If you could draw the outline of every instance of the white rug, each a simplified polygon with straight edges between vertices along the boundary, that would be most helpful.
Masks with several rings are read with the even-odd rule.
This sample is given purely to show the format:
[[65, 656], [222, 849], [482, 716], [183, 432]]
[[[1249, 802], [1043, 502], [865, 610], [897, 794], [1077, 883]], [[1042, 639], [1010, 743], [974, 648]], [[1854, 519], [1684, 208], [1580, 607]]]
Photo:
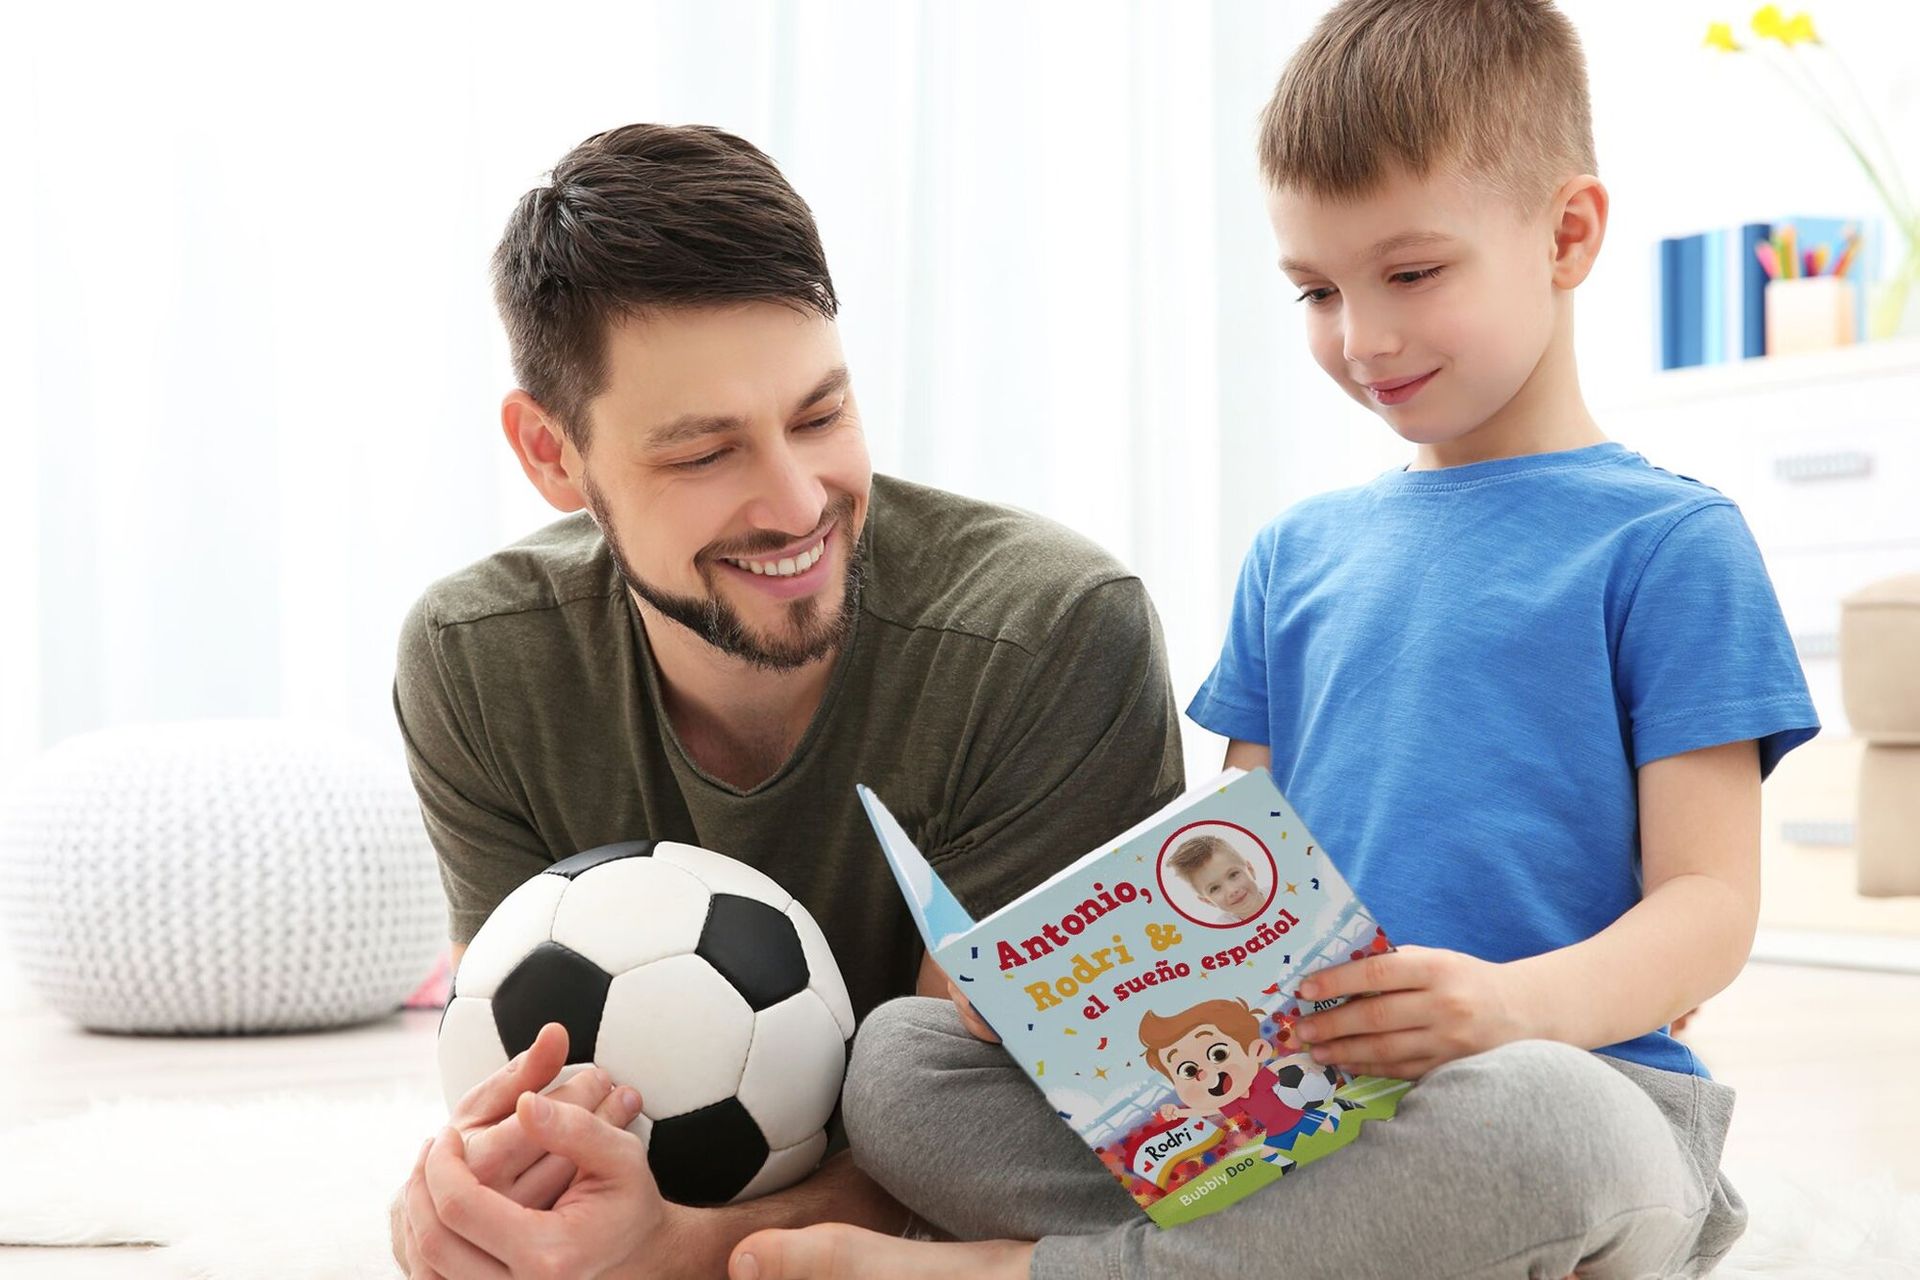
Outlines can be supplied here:
[[[154, 1253], [160, 1272], [200, 1280], [355, 1280], [396, 1275], [387, 1244], [386, 1209], [424, 1140], [445, 1118], [437, 1095], [397, 1093], [382, 1099], [336, 1102], [293, 1096], [232, 1103], [123, 1101], [0, 1134], [0, 1244], [163, 1243]], [[1920, 1195], [1899, 1192], [1885, 1175], [1843, 1183], [1827, 1177], [1730, 1170], [1753, 1212], [1750, 1230], [1715, 1276], [1728, 1280], [1899, 1280], [1920, 1275]]]

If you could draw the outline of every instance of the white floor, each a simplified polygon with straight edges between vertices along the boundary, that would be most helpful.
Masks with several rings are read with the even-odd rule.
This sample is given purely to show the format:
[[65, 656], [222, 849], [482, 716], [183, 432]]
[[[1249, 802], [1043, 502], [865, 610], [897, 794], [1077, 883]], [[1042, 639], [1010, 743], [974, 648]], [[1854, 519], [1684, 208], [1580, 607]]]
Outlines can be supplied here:
[[[1768, 1168], [1787, 1162], [1807, 1178], [1858, 1179], [1862, 1173], [1882, 1173], [1907, 1190], [1920, 1191], [1920, 1016], [1920, 975], [1756, 963], [1698, 1016], [1687, 1037], [1718, 1077], [1736, 1086], [1741, 1095], [1726, 1158], [1729, 1170]], [[99, 1036], [77, 1030], [24, 994], [8, 973], [0, 972], [0, 1130], [20, 1121], [78, 1111], [94, 1098], [238, 1098], [295, 1091], [330, 1097], [368, 1097], [388, 1093], [396, 1083], [432, 1089], [436, 1012], [406, 1012], [360, 1028], [322, 1034], [234, 1039], [166, 1039]], [[43, 1278], [151, 1276], [163, 1274], [159, 1258], [146, 1249], [0, 1249], [0, 1274]]]

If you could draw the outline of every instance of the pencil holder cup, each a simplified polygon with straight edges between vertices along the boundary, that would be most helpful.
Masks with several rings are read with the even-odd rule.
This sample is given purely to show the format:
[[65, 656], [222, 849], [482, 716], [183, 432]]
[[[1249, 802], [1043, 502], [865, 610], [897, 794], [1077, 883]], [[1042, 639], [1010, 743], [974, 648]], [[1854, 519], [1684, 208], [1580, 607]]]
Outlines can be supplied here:
[[1856, 305], [1855, 285], [1849, 280], [1833, 275], [1770, 280], [1765, 288], [1766, 354], [1775, 355], [1827, 349], [1853, 343], [1856, 339], [1855, 325]]

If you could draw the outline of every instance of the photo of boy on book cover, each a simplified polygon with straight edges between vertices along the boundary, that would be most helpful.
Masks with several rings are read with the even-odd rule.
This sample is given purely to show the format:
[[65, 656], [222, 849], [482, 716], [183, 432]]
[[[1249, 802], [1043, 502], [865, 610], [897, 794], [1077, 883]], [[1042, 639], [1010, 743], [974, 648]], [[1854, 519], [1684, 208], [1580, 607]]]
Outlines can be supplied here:
[[[1258, 1128], [1264, 1132], [1262, 1158], [1287, 1170], [1294, 1163], [1288, 1154], [1300, 1136], [1338, 1129], [1340, 1105], [1325, 1109], [1341, 1079], [1303, 1053], [1282, 1057], [1261, 1032], [1263, 1014], [1237, 998], [1206, 1000], [1168, 1017], [1149, 1012], [1140, 1021], [1139, 1035], [1147, 1062], [1170, 1082], [1181, 1104], [1165, 1103], [1157, 1112], [1162, 1121], [1203, 1118], [1225, 1129]], [[1283, 1042], [1291, 1043], [1291, 1029], [1282, 1025]]]
[[1166, 858], [1166, 867], [1178, 875], [1206, 906], [1219, 914], [1217, 920], [1204, 920], [1182, 911], [1197, 922], [1211, 924], [1235, 924], [1251, 919], [1263, 911], [1273, 898], [1275, 876], [1271, 856], [1263, 851], [1265, 867], [1259, 867], [1224, 834], [1204, 832], [1181, 841]]

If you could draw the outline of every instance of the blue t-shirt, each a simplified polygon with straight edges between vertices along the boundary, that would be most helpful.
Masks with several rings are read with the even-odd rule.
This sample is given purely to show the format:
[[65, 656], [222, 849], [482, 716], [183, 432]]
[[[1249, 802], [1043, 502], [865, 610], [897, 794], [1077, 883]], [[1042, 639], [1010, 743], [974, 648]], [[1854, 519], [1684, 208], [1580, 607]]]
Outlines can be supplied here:
[[[1221, 656], [1187, 713], [1216, 734], [1270, 746], [1273, 778], [1395, 942], [1453, 949], [1497, 962], [1573, 945], [1602, 931], [1640, 900], [1636, 767], [1663, 757], [1735, 741], [1758, 740], [1763, 778], [1786, 752], [1817, 733], [1817, 718], [1765, 567], [1737, 507], [1720, 493], [1613, 444], [1381, 477], [1366, 486], [1305, 500], [1262, 529], [1244, 563]], [[1661, 1030], [1601, 1051], [1666, 1070], [1707, 1074], [1691, 1051]]]

